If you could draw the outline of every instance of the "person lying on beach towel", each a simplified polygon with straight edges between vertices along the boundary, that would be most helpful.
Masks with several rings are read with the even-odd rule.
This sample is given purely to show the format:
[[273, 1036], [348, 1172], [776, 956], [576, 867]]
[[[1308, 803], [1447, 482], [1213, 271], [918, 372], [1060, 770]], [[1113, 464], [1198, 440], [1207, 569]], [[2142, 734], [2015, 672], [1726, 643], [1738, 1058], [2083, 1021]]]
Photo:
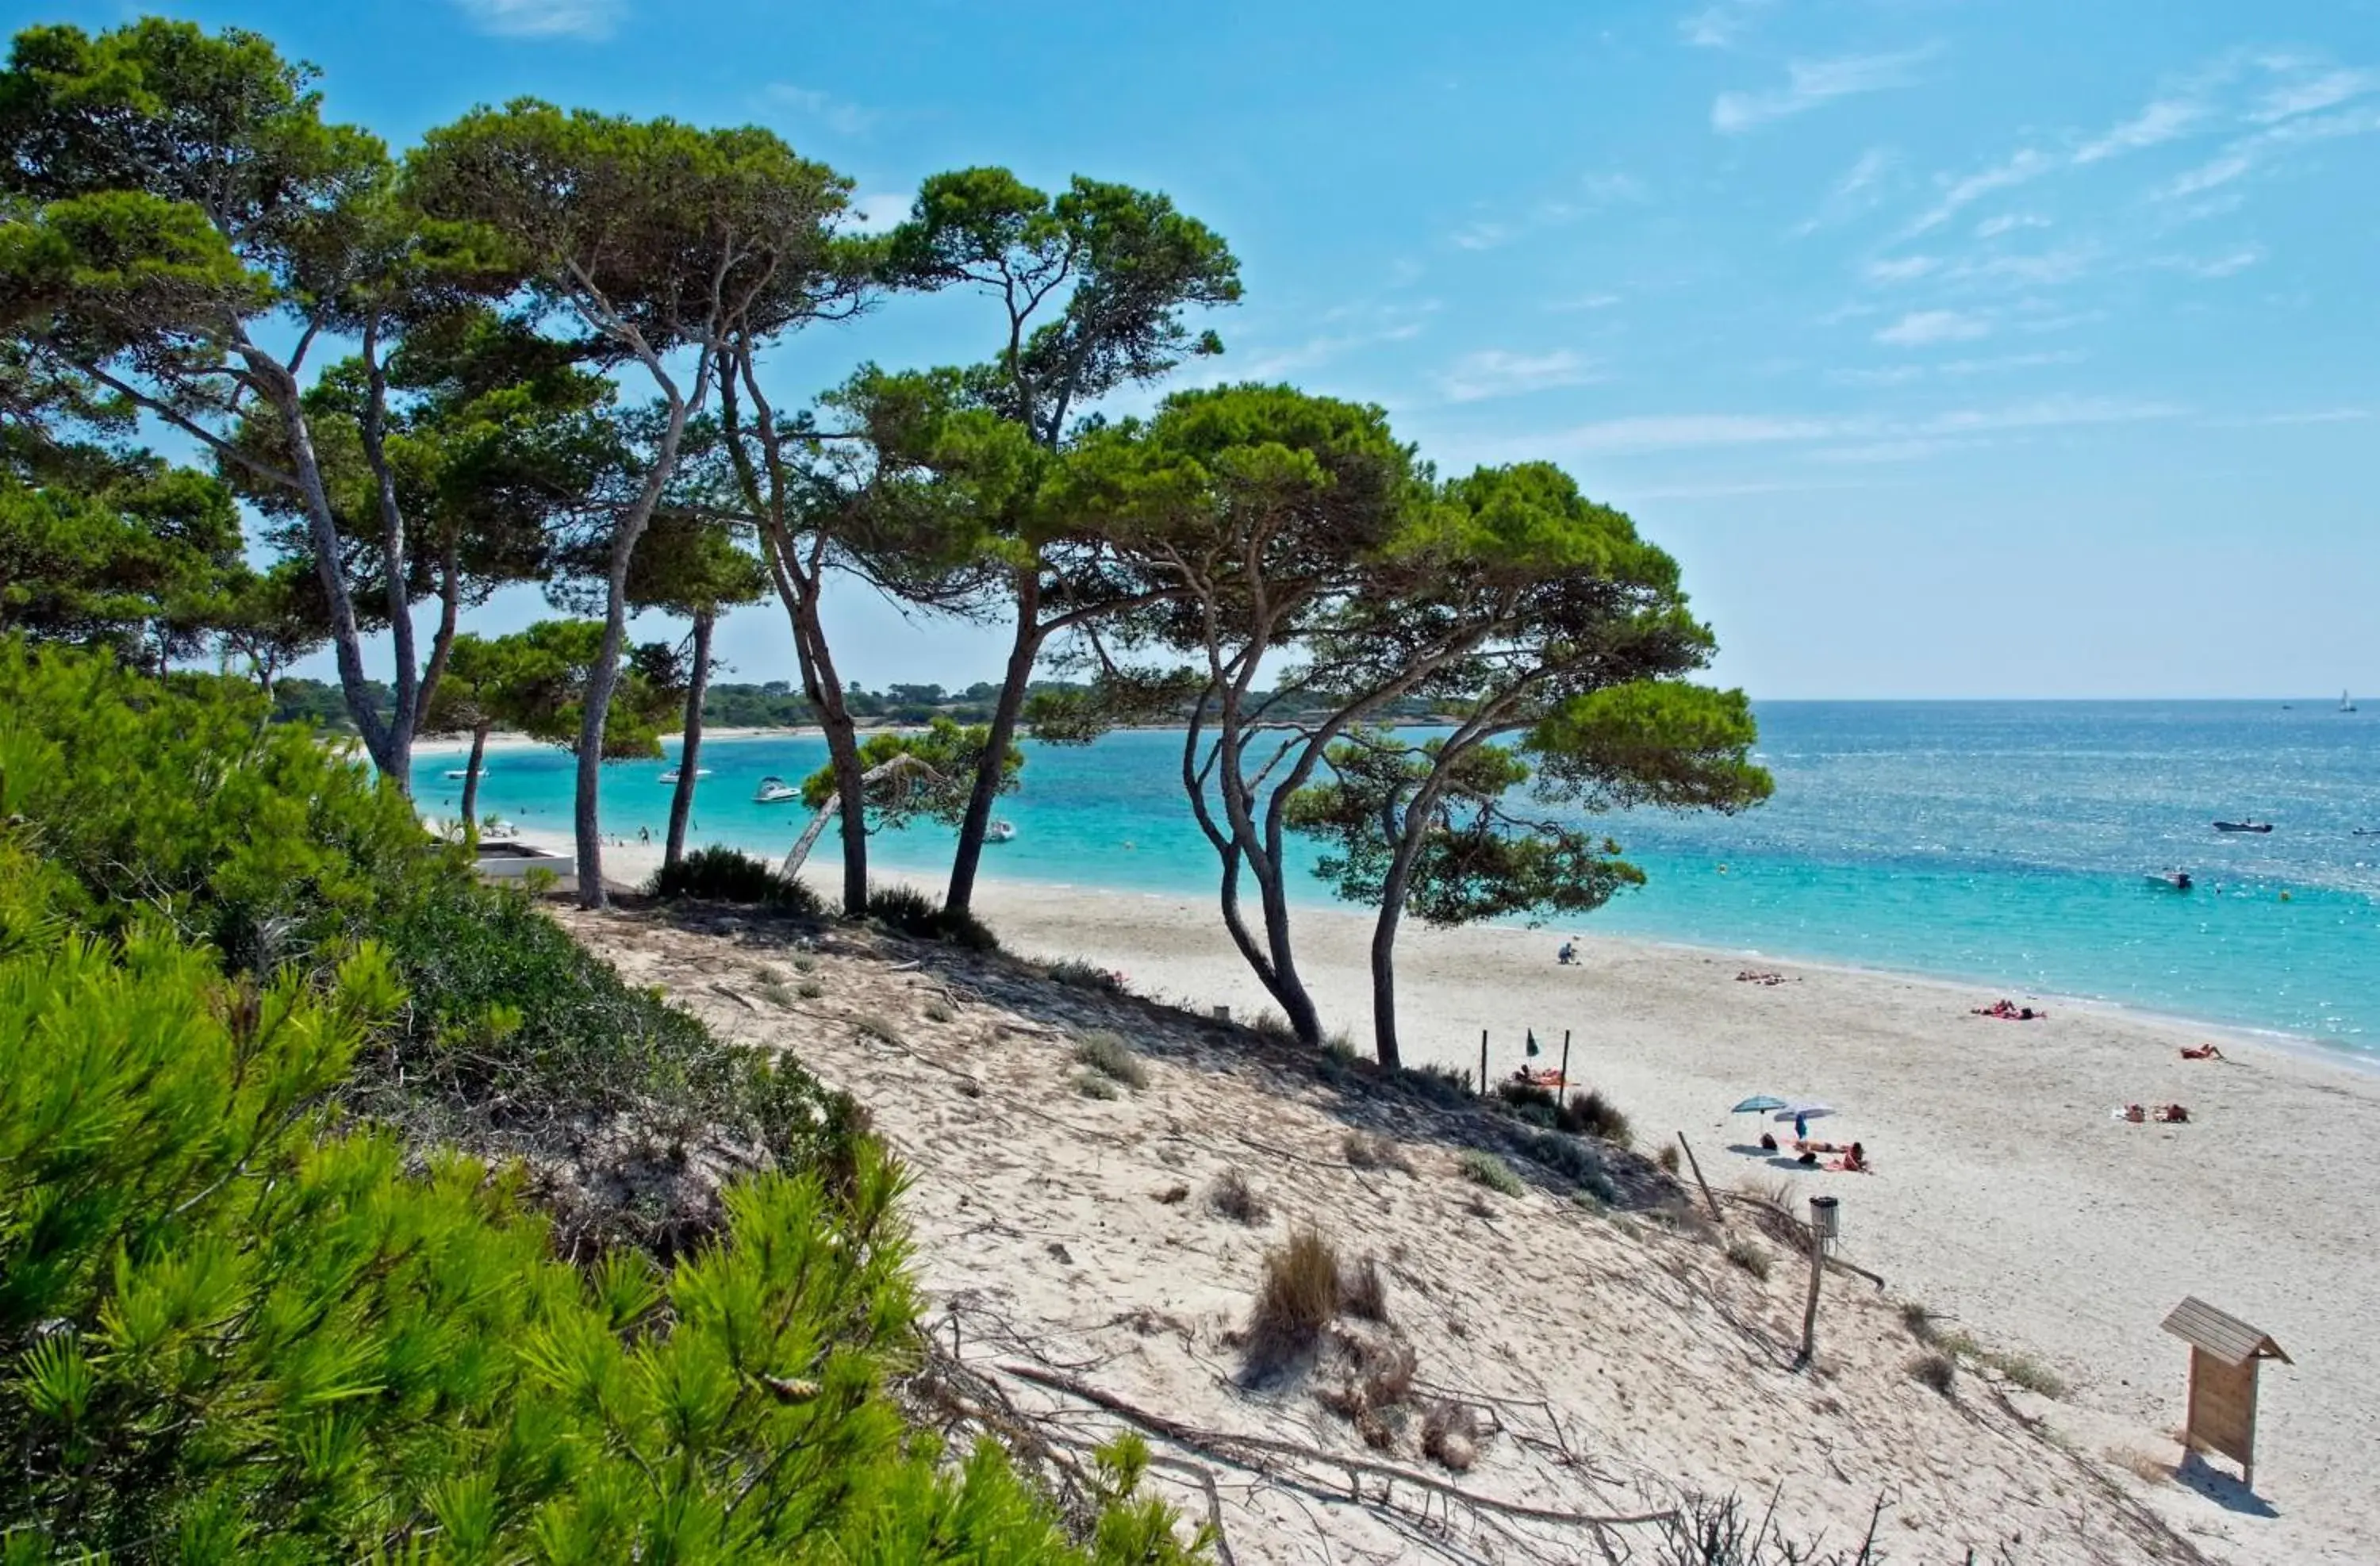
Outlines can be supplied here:
[[2211, 1042], [2199, 1047], [2182, 1047], [2180, 1050], [2180, 1057], [2185, 1060], [2223, 1060], [2227, 1059], [2217, 1046]]
[[1735, 977], [1738, 982], [1754, 983], [1771, 987], [1780, 985], [1786, 980], [1781, 973], [1753, 970], [1741, 970]]
[[2168, 1104], [2157, 1108], [2154, 1112], [2153, 1119], [2160, 1123], [2181, 1123], [2190, 1122], [2190, 1115], [2185, 1107], [2178, 1104]]
[[2004, 998], [1986, 1007], [1971, 1008], [1972, 1014], [2001, 1020], [2027, 1021], [2032, 1020], [2046, 1020], [2047, 1014], [2046, 1010], [2037, 1011], [2029, 1005], [2021, 1007]]
[[2144, 1122], [2147, 1117], [2147, 1112], [2143, 1105], [2131, 1104], [2116, 1108], [2111, 1113], [2111, 1118], [2118, 1121], [2137, 1123]]
[[1865, 1158], [1861, 1143], [1853, 1142], [1841, 1158], [1825, 1164], [1825, 1168], [1830, 1171], [1842, 1172], [1875, 1172]]
[[1556, 1088], [1565, 1086], [1561, 1071], [1558, 1068], [1532, 1068], [1524, 1066], [1515, 1070], [1514, 1080], [1530, 1086], [1550, 1088]]

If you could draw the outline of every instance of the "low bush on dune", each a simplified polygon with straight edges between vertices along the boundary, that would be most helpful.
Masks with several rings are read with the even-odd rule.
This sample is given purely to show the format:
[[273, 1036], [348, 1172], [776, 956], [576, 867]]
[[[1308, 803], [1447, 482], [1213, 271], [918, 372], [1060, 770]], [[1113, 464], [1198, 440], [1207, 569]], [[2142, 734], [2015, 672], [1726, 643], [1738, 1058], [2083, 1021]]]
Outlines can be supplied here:
[[1597, 1090], [1590, 1089], [1570, 1096], [1558, 1109], [1558, 1125], [1566, 1132], [1597, 1137], [1623, 1147], [1631, 1145], [1633, 1135], [1629, 1118]]
[[452, 1142], [488, 1157], [528, 1156], [577, 1190], [565, 1225], [669, 1250], [717, 1218], [715, 1182], [686, 1167], [698, 1144], [733, 1150], [728, 1161], [798, 1168], [846, 1159], [850, 1108], [795, 1065], [715, 1039], [697, 1019], [624, 982], [517, 892], [478, 883], [461, 852], [428, 840], [407, 801], [298, 728], [264, 725], [261, 699], [243, 685], [193, 677], [164, 684], [127, 673], [106, 659], [49, 649], [37, 659], [15, 643], [0, 645], [0, 814], [61, 877], [59, 911], [79, 928], [112, 937], [144, 917], [216, 950], [230, 971], [322, 973], [364, 938], [380, 941], [410, 1000], [341, 1086], [346, 1099], [418, 1140]]
[[868, 916], [894, 931], [913, 938], [954, 945], [972, 951], [987, 952], [999, 950], [998, 938], [985, 926], [969, 915], [953, 915], [929, 895], [906, 885], [871, 888], [867, 904]]
[[662, 865], [643, 888], [648, 894], [663, 900], [694, 899], [759, 906], [801, 917], [818, 917], [823, 908], [818, 894], [806, 884], [780, 877], [766, 862], [727, 845], [714, 844], [688, 853], [675, 865]]
[[1076, 1062], [1127, 1087], [1144, 1089], [1150, 1082], [1148, 1069], [1123, 1037], [1111, 1031], [1101, 1030], [1081, 1036], [1076, 1042], [1075, 1056]]
[[1504, 1160], [1492, 1153], [1470, 1148], [1457, 1157], [1457, 1170], [1465, 1179], [1506, 1196], [1520, 1196], [1524, 1188], [1520, 1177]]

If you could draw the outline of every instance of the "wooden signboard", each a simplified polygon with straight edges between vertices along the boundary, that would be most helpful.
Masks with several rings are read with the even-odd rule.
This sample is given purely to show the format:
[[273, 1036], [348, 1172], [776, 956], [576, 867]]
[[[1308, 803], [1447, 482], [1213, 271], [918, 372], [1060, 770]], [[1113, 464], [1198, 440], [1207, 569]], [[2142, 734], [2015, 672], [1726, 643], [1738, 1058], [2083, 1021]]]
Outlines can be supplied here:
[[2164, 1320], [2163, 1329], [2191, 1344], [2192, 1352], [2183, 1444], [2187, 1450], [2210, 1451], [2232, 1458], [2241, 1465], [2243, 1482], [2252, 1488], [2258, 1368], [2264, 1359], [2290, 1360], [2277, 1343], [2262, 1330], [2194, 1297], [2186, 1297]]
[[2236, 1365], [2228, 1364], [2202, 1349], [2192, 1348], [2185, 1432], [2191, 1445], [2229, 1457], [2241, 1464], [2245, 1480], [2252, 1485], [2258, 1360], [2252, 1358]]

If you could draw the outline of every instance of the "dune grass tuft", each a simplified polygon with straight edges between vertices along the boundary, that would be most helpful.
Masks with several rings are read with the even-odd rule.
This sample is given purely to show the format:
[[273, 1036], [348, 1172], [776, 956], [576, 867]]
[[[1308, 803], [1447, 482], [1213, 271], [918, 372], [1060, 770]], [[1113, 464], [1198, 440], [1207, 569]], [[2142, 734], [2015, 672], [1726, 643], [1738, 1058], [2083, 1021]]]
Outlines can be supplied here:
[[1937, 1351], [1916, 1356], [1909, 1362], [1907, 1368], [1912, 1378], [1945, 1397], [1953, 1396], [1957, 1372], [1957, 1363], [1949, 1354]]
[[1386, 1323], [1390, 1319], [1387, 1297], [1387, 1284], [1375, 1257], [1367, 1255], [1358, 1263], [1342, 1269], [1340, 1305], [1345, 1314], [1369, 1321]]
[[1341, 1265], [1335, 1248], [1314, 1229], [1301, 1227], [1284, 1244], [1267, 1252], [1257, 1298], [1251, 1312], [1245, 1345], [1249, 1369], [1259, 1376], [1268, 1375], [1311, 1352], [1320, 1333], [1339, 1311], [1342, 1289]]
[[1257, 1193], [1239, 1168], [1226, 1169], [1210, 1188], [1208, 1195], [1208, 1204], [1218, 1212], [1245, 1225], [1255, 1226], [1267, 1222], [1270, 1213], [1269, 1204]]
[[1112, 1079], [1096, 1071], [1086, 1069], [1077, 1073], [1073, 1079], [1074, 1089], [1083, 1097], [1102, 1100], [1113, 1100], [1120, 1097], [1120, 1091]]
[[1342, 1151], [1350, 1166], [1360, 1169], [1396, 1169], [1410, 1175], [1413, 1171], [1412, 1164], [1394, 1139], [1384, 1135], [1359, 1130], [1350, 1130], [1342, 1139]]
[[1126, 1041], [1118, 1034], [1105, 1030], [1079, 1036], [1074, 1054], [1076, 1062], [1126, 1086], [1135, 1089], [1146, 1088], [1149, 1080], [1148, 1070]]
[[1734, 1239], [1726, 1245], [1725, 1255], [1730, 1263], [1756, 1279], [1765, 1281], [1770, 1277], [1771, 1268], [1767, 1255], [1746, 1239]]
[[1524, 1187], [1520, 1176], [1500, 1158], [1485, 1150], [1472, 1149], [1460, 1154], [1457, 1159], [1458, 1171], [1467, 1180], [1508, 1196], [1516, 1196], [1523, 1194]]

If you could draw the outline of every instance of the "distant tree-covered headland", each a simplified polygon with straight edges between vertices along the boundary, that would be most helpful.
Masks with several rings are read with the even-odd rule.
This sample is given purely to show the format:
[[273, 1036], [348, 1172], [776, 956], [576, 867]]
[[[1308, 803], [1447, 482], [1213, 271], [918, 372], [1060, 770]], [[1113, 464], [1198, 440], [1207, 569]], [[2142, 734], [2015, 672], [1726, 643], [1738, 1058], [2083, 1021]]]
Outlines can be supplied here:
[[[409, 796], [416, 737], [520, 730], [573, 753], [580, 898], [604, 904], [601, 767], [686, 735], [665, 861], [681, 864], [705, 726], [815, 724], [828, 759], [802, 794], [837, 834], [842, 911], [868, 910], [870, 827], [924, 811], [956, 828], [942, 912], [965, 921], [998, 795], [1019, 785], [1023, 735], [1077, 744], [1126, 722], [1180, 731], [1184, 808], [1217, 855], [1220, 918], [1301, 1039], [1325, 1036], [1299, 971], [1286, 898], [1291, 833], [1320, 841], [1338, 892], [1374, 909], [1375, 1047], [1394, 1061], [1393, 943], [1404, 916], [1437, 923], [1585, 911], [1642, 879], [1591, 821], [1619, 806], [1736, 810], [1766, 796], [1743, 697], [1696, 682], [1717, 650], [1670, 555], [1549, 461], [1442, 473], [1375, 407], [1267, 382], [1167, 385], [1183, 367], [1225, 354], [1220, 329], [1246, 285], [1226, 238], [1161, 192], [1081, 174], [1046, 189], [990, 165], [932, 174], [889, 231], [858, 221], [851, 178], [758, 126], [641, 118], [517, 96], [429, 128], [407, 146], [329, 116], [316, 74], [254, 32], [150, 18], [103, 30], [37, 25], [16, 36], [0, 94], [0, 633], [99, 649], [153, 674], [206, 663], [250, 677], [281, 713], [352, 733], [387, 788]], [[824, 606], [857, 592], [889, 596], [912, 615], [996, 627], [1006, 650], [997, 677], [962, 689], [866, 683], [870, 649], [833, 636]], [[832, 324], [851, 342], [933, 293], [946, 336], [927, 370], [864, 365], [839, 383], [801, 388], [805, 334]], [[759, 686], [713, 684], [717, 626], [746, 613], [783, 616], [793, 660]], [[557, 616], [497, 636], [475, 623], [493, 595], [540, 590]], [[289, 679], [298, 661], [327, 651], [334, 683]], [[635, 644], [631, 617], [683, 629]]]

